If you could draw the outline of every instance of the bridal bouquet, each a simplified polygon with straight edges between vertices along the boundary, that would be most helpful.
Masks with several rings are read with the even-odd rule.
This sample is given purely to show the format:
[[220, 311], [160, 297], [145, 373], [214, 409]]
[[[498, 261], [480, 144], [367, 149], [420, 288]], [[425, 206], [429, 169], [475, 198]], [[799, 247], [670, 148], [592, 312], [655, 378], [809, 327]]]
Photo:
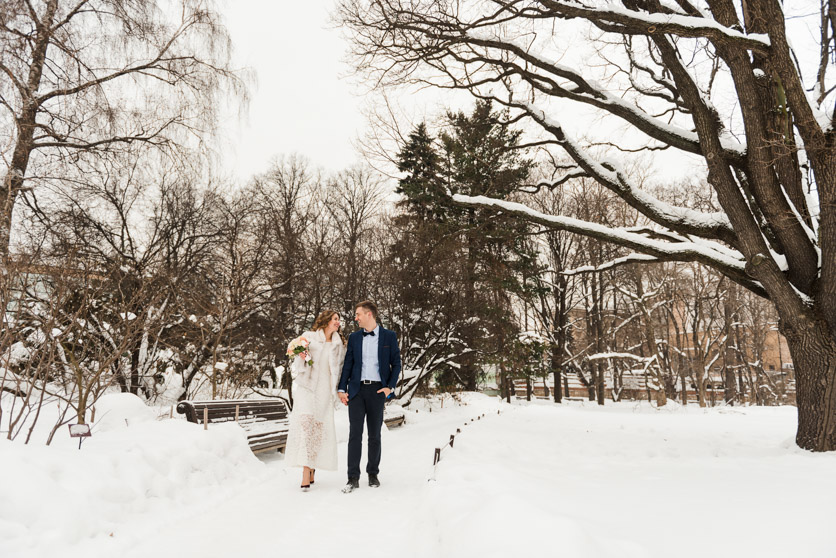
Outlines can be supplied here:
[[306, 338], [300, 336], [294, 339], [289, 343], [287, 351], [287, 357], [293, 358], [298, 355], [301, 356], [306, 364], [312, 366], [313, 362], [312, 358], [308, 350], [309, 342]]

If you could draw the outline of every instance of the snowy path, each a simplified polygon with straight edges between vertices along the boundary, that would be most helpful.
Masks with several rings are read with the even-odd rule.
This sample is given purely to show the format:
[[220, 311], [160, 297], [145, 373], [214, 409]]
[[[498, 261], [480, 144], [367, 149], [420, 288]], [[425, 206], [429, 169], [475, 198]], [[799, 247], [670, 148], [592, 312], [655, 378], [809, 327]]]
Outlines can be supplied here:
[[[514, 556], [523, 551], [548, 550], [570, 557], [705, 557], [836, 557], [836, 544], [832, 539], [832, 527], [836, 522], [836, 455], [813, 455], [794, 447], [795, 408], [712, 409], [705, 411], [695, 408], [656, 411], [622, 406], [573, 408], [538, 405], [516, 409], [503, 415], [507, 446], [491, 444], [493, 433], [478, 428], [461, 441], [439, 472], [434, 499], [451, 504], [438, 519], [441, 556]], [[493, 489], [486, 490], [486, 480], [491, 478]]]
[[[128, 445], [125, 430], [100, 438], [98, 451], [70, 452], [35, 476], [32, 463], [43, 463], [46, 449], [7, 452], [12, 461], [32, 454], [26, 475], [64, 490], [66, 481], [89, 469], [91, 478], [80, 477], [78, 490], [90, 494], [93, 483], [111, 476], [90, 498], [86, 520], [66, 523], [68, 513], [47, 496], [39, 496], [43, 510], [57, 509], [64, 524], [29, 510], [28, 527], [4, 527], [0, 508], [0, 554], [4, 556], [117, 556], [124, 558], [262, 556], [313, 557], [508, 557], [546, 554], [570, 558], [775, 557], [835, 558], [836, 550], [829, 535], [836, 520], [836, 456], [804, 453], [792, 444], [795, 422], [794, 408], [701, 409], [694, 407], [657, 410], [645, 405], [525, 404], [510, 406], [482, 396], [468, 396], [469, 405], [409, 415], [407, 426], [384, 433], [380, 489], [370, 489], [362, 478], [360, 491], [343, 496], [346, 424], [345, 412], [338, 414], [341, 472], [318, 472], [316, 487], [306, 494], [299, 491], [300, 470], [286, 468], [280, 455], [255, 460], [236, 442], [237, 431], [217, 431], [211, 436], [180, 421], [162, 421], [147, 426], [157, 442], [167, 435], [184, 446], [143, 451], [147, 433], [134, 427], [137, 438]], [[483, 412], [486, 418], [465, 427], [433, 475], [433, 448], [445, 442], [458, 427]], [[28, 548], [27, 552], [2, 553], [4, 536], [23, 532], [13, 549]], [[28, 491], [12, 489], [11, 496], [22, 502]], [[206, 458], [211, 467], [195, 469]], [[79, 459], [80, 470], [68, 458]]]
[[[301, 470], [285, 468], [280, 456], [261, 458], [267, 465], [263, 478], [257, 479], [240, 494], [218, 507], [174, 523], [154, 535], [152, 542], [145, 532], [127, 544], [123, 554], [125, 558], [174, 555], [173, 549], [184, 549], [185, 555], [222, 557], [241, 554], [322, 557], [339, 555], [373, 557], [410, 554], [410, 542], [417, 526], [413, 511], [422, 498], [432, 472], [433, 449], [445, 442], [456, 429], [473, 417], [499, 406], [493, 401], [482, 401], [480, 405], [454, 408], [434, 413], [408, 414], [408, 425], [383, 433], [383, 454], [380, 477], [383, 486], [379, 489], [369, 489], [364, 473], [359, 491], [347, 496], [340, 492], [345, 483], [347, 420], [345, 412], [338, 415], [340, 472], [319, 471], [314, 488], [305, 494], [300, 491]], [[487, 425], [474, 424], [471, 429]]]
[[[806, 557], [836, 555], [826, 534], [836, 518], [831, 501], [836, 492], [835, 456], [812, 456], [786, 448], [792, 436], [794, 409], [756, 409], [701, 412], [697, 409], [634, 412], [630, 406], [557, 408], [547, 405], [507, 408], [501, 417], [490, 413], [498, 404], [484, 401], [470, 406], [433, 414], [420, 414], [404, 428], [386, 433], [380, 491], [365, 487], [350, 496], [338, 492], [344, 481], [342, 473], [322, 473], [314, 490], [304, 495], [297, 488], [298, 469], [285, 469], [280, 458], [268, 461], [266, 477], [219, 508], [174, 524], [157, 534], [154, 542], [131, 547], [125, 557], [157, 556], [177, 547], [208, 556], [269, 553], [290, 556], [404, 556], [514, 556], [521, 552], [552, 549], [570, 557], [627, 556], [785, 556], [797, 554], [799, 538], [806, 537]], [[486, 419], [465, 427], [454, 448], [445, 452], [434, 482], [430, 482], [432, 450], [472, 416], [486, 411]], [[344, 462], [344, 447], [341, 443], [340, 463]]]

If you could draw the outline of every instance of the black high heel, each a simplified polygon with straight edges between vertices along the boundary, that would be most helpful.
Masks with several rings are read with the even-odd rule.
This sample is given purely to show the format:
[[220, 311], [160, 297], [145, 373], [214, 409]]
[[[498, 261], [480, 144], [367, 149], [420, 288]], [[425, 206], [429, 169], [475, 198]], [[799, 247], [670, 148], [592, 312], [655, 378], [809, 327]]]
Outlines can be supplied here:
[[301, 488], [303, 492], [307, 492], [309, 490], [310, 486], [310, 484], [305, 485], [304, 483], [302, 486], [301, 484]]
[[315, 483], [314, 480], [315, 469], [311, 469], [310, 474], [310, 485], [312, 485]]

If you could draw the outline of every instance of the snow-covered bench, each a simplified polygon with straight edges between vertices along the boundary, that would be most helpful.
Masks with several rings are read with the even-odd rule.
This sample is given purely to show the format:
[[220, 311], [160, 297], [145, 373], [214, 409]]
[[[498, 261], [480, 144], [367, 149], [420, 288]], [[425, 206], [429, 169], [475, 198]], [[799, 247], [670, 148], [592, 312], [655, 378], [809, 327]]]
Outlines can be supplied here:
[[391, 403], [386, 405], [384, 409], [384, 422], [388, 428], [396, 427], [404, 424], [406, 414], [403, 408], [396, 404]]
[[275, 450], [282, 451], [286, 445], [288, 426], [288, 411], [285, 402], [279, 399], [255, 400], [231, 400], [181, 401], [177, 406], [178, 413], [184, 414], [189, 422], [208, 425], [235, 421], [246, 431], [249, 446], [254, 453], [258, 453]]
[[[240, 400], [219, 400], [183, 401], [177, 404], [177, 413], [184, 414], [189, 421], [200, 425], [206, 421], [206, 425], [235, 421], [247, 432], [248, 443], [254, 454], [273, 450], [282, 451], [286, 445], [288, 426], [288, 411], [285, 402], [279, 399], [257, 400]], [[405, 411], [398, 405], [387, 405], [384, 414], [384, 421], [388, 428], [396, 427], [405, 423]]]

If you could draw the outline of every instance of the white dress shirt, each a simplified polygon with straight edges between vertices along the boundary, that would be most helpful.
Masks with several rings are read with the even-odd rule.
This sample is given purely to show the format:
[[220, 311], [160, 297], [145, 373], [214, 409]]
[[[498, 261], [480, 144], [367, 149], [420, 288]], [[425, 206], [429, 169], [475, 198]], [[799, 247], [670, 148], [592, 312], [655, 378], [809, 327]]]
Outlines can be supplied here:
[[374, 335], [364, 335], [362, 341], [362, 353], [361, 376], [361, 380], [365, 380], [381, 382], [379, 363], [378, 347], [380, 336], [380, 327], [378, 324], [373, 331]]

